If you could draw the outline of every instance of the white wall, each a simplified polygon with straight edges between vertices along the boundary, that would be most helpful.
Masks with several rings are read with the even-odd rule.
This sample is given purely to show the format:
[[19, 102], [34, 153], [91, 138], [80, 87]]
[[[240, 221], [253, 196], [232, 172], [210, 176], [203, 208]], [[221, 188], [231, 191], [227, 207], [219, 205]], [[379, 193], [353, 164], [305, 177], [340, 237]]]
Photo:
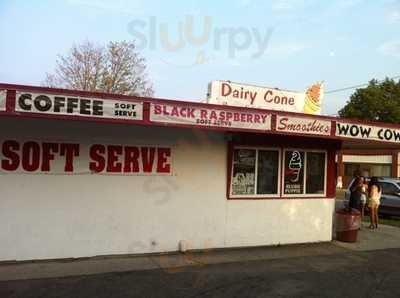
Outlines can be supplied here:
[[88, 142], [110, 142], [126, 144], [145, 144], [170, 145], [173, 149], [173, 176], [116, 176], [87, 174], [83, 175], [0, 174], [0, 260], [20, 260], [79, 257], [102, 255], [177, 251], [179, 240], [186, 240], [190, 248], [195, 249], [264, 245], [325, 241], [331, 241], [333, 199], [243, 200], [226, 200], [226, 190], [227, 146], [222, 133], [184, 129], [152, 128], [92, 123], [0, 118], [0, 139], [14, 138]]

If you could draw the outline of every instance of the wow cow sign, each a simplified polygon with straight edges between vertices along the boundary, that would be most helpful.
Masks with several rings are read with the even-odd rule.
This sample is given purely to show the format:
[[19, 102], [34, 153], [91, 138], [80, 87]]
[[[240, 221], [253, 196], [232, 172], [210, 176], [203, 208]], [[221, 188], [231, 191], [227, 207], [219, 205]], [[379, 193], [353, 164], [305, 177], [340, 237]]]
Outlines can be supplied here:
[[79, 174], [86, 173], [136, 175], [168, 175], [172, 173], [171, 158], [171, 147], [104, 144], [83, 144], [68, 142], [46, 142], [30, 140], [24, 141], [9, 139], [0, 141], [1, 146], [0, 157], [0, 168], [2, 172], [16, 173], [38, 173]]

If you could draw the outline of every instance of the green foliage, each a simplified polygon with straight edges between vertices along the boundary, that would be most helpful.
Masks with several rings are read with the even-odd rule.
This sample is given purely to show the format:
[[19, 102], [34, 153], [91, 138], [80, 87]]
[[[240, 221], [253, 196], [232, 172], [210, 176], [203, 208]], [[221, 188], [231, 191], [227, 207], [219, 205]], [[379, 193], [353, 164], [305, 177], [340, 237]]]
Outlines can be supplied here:
[[398, 82], [388, 78], [379, 83], [376, 79], [370, 81], [367, 87], [358, 89], [351, 95], [350, 99], [343, 108], [339, 112], [340, 117], [346, 117], [369, 120], [373, 120], [392, 123], [400, 123], [400, 81]]

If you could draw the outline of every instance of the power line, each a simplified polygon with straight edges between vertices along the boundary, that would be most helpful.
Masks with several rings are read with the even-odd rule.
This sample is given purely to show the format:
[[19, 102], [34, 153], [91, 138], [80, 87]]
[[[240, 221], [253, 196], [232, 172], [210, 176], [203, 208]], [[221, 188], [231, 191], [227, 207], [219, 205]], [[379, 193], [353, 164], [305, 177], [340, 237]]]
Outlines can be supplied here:
[[[362, 87], [367, 86], [370, 84], [368, 83], [363, 83], [365, 84], [361, 84], [347, 87], [336, 89], [331, 90], [323, 92], [326, 94], [334, 93], [344, 91], [353, 89]], [[399, 75], [390, 78], [388, 79], [393, 79], [400, 78], [400, 75]], [[381, 82], [384, 80], [381, 80], [377, 82]]]

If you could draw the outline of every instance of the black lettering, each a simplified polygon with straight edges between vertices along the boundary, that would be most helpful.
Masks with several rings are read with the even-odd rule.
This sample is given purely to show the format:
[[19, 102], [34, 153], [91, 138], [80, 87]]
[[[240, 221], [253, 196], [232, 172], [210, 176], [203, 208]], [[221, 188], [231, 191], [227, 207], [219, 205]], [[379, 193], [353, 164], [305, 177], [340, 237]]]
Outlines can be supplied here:
[[366, 137], [368, 138], [371, 131], [371, 128], [370, 127], [366, 128], [362, 126], [359, 126], [360, 132], [361, 130], [361, 135], [362, 137]]
[[358, 136], [359, 132], [359, 127], [355, 125], [352, 125], [350, 128], [350, 135], [354, 137]]
[[34, 103], [35, 108], [40, 111], [43, 112], [50, 110], [52, 103], [49, 97], [45, 95], [40, 95], [35, 98]]
[[60, 112], [60, 108], [65, 106], [65, 97], [60, 97], [56, 96], [55, 98], [54, 96], [54, 112]]
[[32, 100], [31, 94], [22, 94], [18, 99], [18, 103], [20, 107], [24, 110], [29, 111], [31, 110], [31, 104], [27, 104], [26, 101], [27, 100]]
[[379, 129], [377, 134], [379, 139], [383, 140], [384, 139], [381, 134], [382, 134], [383, 129]]
[[90, 110], [90, 100], [86, 99], [81, 99], [80, 102], [80, 114], [89, 115], [90, 115], [91, 111]]
[[350, 125], [344, 125], [346, 126], [339, 124], [341, 123], [337, 123], [337, 128], [339, 132], [339, 135], [346, 135], [348, 134], [349, 126]]
[[391, 140], [393, 135], [392, 136], [392, 131], [390, 129], [386, 129], [384, 135], [384, 136], [386, 140]]
[[102, 116], [103, 114], [103, 101], [95, 100], [93, 100], [93, 115], [98, 115]]
[[399, 141], [400, 139], [400, 132], [396, 130], [393, 131], [395, 141]]
[[73, 113], [73, 110], [78, 107], [78, 98], [68, 98], [67, 101], [67, 113]]

